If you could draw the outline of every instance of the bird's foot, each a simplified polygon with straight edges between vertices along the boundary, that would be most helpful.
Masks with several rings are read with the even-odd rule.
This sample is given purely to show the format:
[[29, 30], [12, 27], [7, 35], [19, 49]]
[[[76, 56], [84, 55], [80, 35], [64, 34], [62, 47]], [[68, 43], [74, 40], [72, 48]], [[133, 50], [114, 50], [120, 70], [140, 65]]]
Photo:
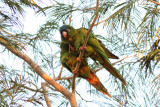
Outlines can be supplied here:
[[75, 51], [74, 47], [69, 43], [69, 53], [71, 53], [71, 51]]
[[85, 50], [87, 47], [85, 46], [86, 47], [82, 46], [78, 49], [81, 51]]
[[78, 76], [78, 74], [77, 70], [74, 69], [72, 72], [74, 72], [72, 73]]
[[76, 60], [79, 62], [81, 62], [81, 60], [78, 56]]

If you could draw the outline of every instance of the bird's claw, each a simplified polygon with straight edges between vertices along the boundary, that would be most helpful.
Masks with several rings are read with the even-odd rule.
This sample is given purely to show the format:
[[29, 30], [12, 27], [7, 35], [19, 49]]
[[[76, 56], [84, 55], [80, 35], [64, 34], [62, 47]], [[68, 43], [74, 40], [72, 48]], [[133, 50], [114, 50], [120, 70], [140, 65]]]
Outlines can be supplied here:
[[84, 46], [86, 47], [82, 46], [78, 49], [80, 49], [82, 51], [86, 49], [88, 47]]
[[69, 43], [69, 53], [72, 53], [70, 52], [75, 51], [74, 47]]
[[78, 75], [78, 73], [75, 69], [71, 72], [74, 72], [72, 73]]
[[81, 62], [81, 59], [78, 57], [76, 60], [79, 62]]

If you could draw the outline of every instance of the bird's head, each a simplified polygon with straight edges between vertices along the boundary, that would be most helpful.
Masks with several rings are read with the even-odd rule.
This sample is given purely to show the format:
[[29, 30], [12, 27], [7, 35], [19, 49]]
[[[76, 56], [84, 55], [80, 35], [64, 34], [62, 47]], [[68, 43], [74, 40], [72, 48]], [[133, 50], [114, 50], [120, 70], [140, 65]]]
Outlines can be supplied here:
[[71, 26], [67, 25], [63, 25], [62, 27], [61, 25], [59, 32], [60, 30], [60, 33], [63, 38], [63, 39], [68, 40], [69, 38], [69, 32], [73, 31], [75, 29]]

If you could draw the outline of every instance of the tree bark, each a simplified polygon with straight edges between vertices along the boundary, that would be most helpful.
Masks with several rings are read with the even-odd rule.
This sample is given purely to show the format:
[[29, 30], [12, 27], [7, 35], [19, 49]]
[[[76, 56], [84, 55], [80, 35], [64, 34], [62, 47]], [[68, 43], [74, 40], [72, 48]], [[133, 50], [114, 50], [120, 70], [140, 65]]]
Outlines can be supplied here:
[[75, 93], [72, 93], [70, 99], [69, 99], [71, 106], [72, 107], [79, 107], [77, 105]]
[[33, 61], [30, 57], [18, 50], [11, 45], [4, 45], [8, 42], [4, 40], [1, 44], [4, 46], [11, 52], [17, 56], [22, 59], [30, 65], [33, 70], [34, 71], [46, 81], [51, 85], [57, 90], [61, 93], [69, 100], [72, 107], [77, 107], [77, 104], [75, 95], [71, 94], [71, 92], [70, 92], [65, 88], [58, 83], [48, 75], [44, 72], [43, 71], [37, 63]]

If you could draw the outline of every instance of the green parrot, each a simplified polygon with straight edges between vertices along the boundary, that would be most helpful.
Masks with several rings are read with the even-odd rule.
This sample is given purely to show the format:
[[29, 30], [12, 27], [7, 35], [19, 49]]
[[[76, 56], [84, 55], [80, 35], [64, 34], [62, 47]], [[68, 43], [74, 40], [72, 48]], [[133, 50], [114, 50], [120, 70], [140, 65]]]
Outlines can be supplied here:
[[[98, 78], [91, 70], [89, 67], [86, 59], [82, 59], [84, 60], [82, 61], [78, 72], [79, 75], [78, 76], [85, 79], [86, 80], [94, 87], [99, 91], [103, 93], [105, 95], [109, 96], [111, 99], [111, 95], [107, 92], [107, 90], [102, 84]], [[60, 60], [63, 66], [63, 67], [67, 68], [71, 73], [73, 71], [77, 63], [77, 61], [78, 53], [77, 55], [72, 53], [69, 53], [68, 48], [69, 50], [69, 45], [62, 42], [61, 45], [61, 51]]]
[[[120, 75], [118, 70], [114, 67], [112, 65], [109, 59], [108, 58], [118, 59], [118, 57], [111, 53], [100, 40], [98, 40], [96, 36], [92, 33], [91, 33], [88, 40], [87, 45], [85, 48], [85, 52], [83, 56], [83, 57], [87, 58], [89, 57], [96, 62], [98, 61], [105, 69], [111, 73], [114, 77], [119, 79], [125, 86], [126, 84], [125, 79]], [[87, 29], [83, 28], [75, 29], [71, 26], [67, 25], [63, 25], [60, 29], [61, 39], [63, 43], [68, 44], [69, 44], [69, 53], [79, 54], [80, 52], [80, 50], [83, 44], [88, 31]]]

